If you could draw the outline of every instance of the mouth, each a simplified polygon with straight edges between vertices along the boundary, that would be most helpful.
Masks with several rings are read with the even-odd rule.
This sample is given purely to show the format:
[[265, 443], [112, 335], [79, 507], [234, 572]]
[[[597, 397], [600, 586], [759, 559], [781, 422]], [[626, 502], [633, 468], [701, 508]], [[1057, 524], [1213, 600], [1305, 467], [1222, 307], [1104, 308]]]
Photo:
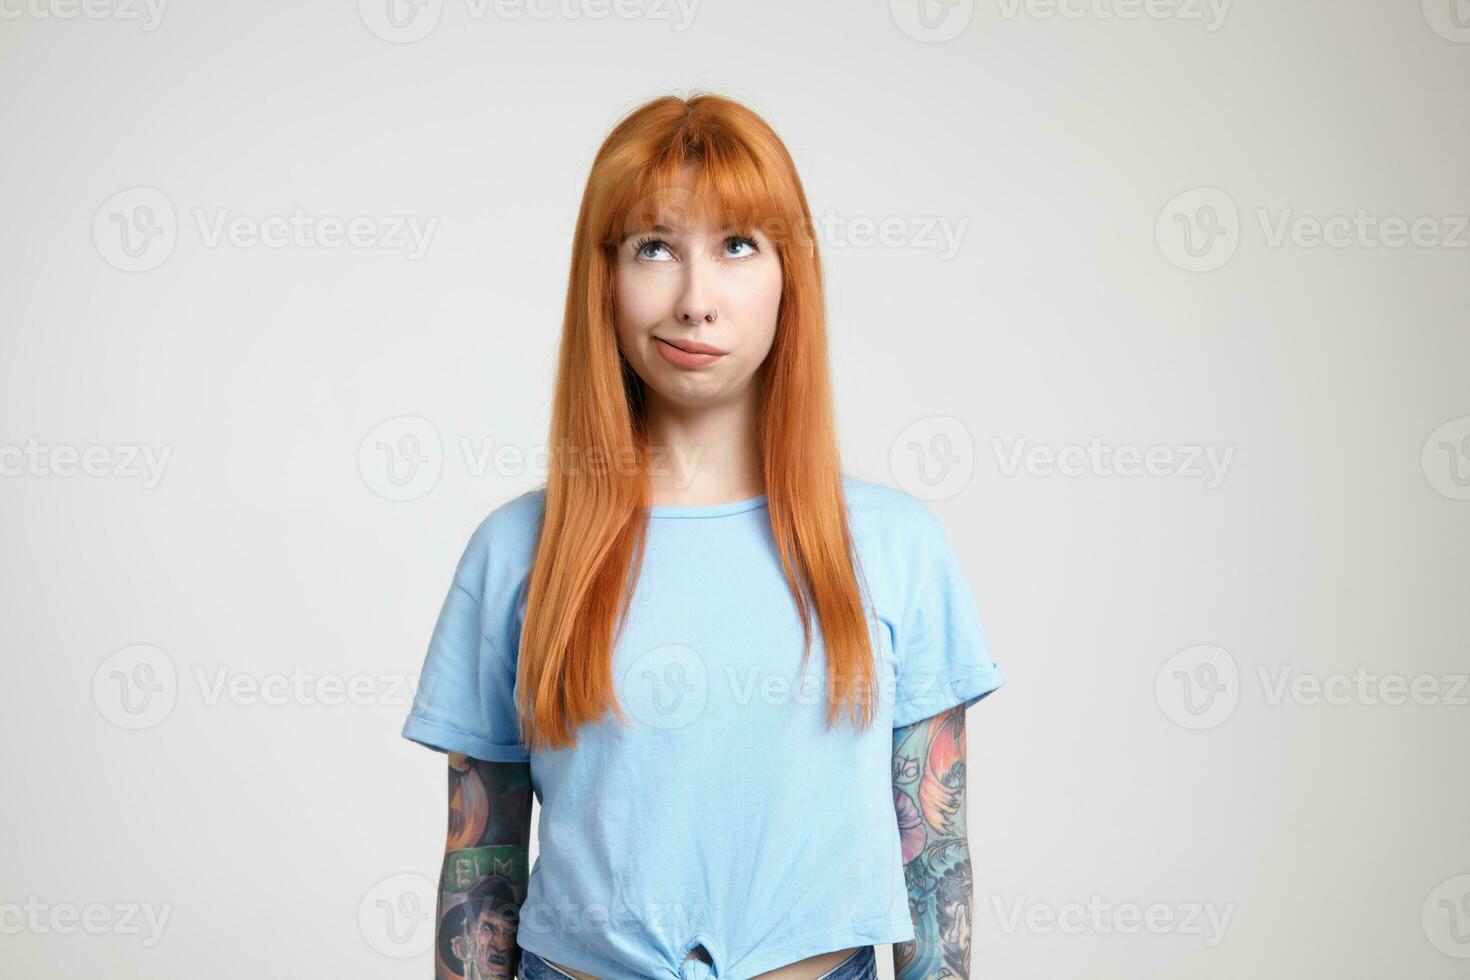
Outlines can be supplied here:
[[727, 352], [711, 345], [688, 340], [673, 341], [660, 337], [654, 337], [660, 342], [676, 349], [692, 354], [723, 355]]

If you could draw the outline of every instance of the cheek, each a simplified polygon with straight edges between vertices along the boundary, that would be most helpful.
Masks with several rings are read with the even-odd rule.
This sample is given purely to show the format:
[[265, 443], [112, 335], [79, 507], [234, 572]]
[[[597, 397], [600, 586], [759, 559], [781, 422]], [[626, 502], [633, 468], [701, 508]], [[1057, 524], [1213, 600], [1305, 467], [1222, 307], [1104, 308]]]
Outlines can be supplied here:
[[750, 328], [759, 330], [765, 340], [773, 338], [783, 292], [783, 277], [778, 263], [773, 263], [769, 266], [751, 270], [754, 274], [741, 290], [740, 312], [742, 322], [748, 324]]
[[659, 276], [648, 274], [645, 270], [631, 269], [619, 266], [615, 273], [614, 288], [615, 306], [620, 334], [627, 336], [658, 322], [666, 317], [672, 300], [668, 286]]

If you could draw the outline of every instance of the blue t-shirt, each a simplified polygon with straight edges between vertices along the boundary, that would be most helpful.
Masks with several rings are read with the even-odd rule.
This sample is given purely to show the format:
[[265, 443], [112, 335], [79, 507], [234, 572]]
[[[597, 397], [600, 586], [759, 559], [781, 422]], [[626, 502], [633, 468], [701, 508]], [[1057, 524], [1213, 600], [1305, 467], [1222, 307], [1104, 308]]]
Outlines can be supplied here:
[[[817, 621], [804, 678], [801, 621], [781, 568], [764, 496], [718, 505], [653, 505], [644, 560], [624, 632], [614, 649], [613, 675], [628, 727], [609, 714], [578, 729], [574, 749], [529, 752], [519, 740], [513, 699], [524, 596], [544, 506], [544, 487], [512, 499], [490, 513], [471, 536], [435, 627], [404, 736], [427, 746], [490, 761], [528, 761], [539, 809], [538, 843], [517, 935], [523, 949], [606, 980], [747, 978], [826, 951], [913, 939], [893, 794], [892, 731], [962, 703], [970, 706], [1003, 683], [966, 580], [939, 521], [919, 499], [891, 487], [843, 476], [849, 520], [869, 602], [879, 716], [865, 733], [844, 717], [826, 731], [825, 656]], [[684, 957], [702, 944], [713, 963]]]

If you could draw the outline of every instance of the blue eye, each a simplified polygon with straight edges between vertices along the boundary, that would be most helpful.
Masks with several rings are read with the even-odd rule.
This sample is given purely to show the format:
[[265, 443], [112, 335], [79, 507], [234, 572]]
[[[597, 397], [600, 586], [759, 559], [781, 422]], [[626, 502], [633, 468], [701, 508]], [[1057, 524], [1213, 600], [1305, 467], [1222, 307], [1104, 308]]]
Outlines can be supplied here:
[[652, 245], [667, 251], [667, 246], [662, 240], [652, 237], [645, 237], [638, 240], [634, 250], [635, 257], [646, 258], [652, 258], [652, 256], [645, 254], [645, 249]]
[[[753, 254], [759, 252], [759, 248], [753, 240], [744, 236], [732, 236], [726, 240], [726, 245], [737, 244], [743, 244], [749, 247], [751, 251], [749, 254]], [[736, 257], [748, 257], [744, 255]]]
[[[729, 236], [724, 243], [727, 249], [727, 257], [742, 258], [747, 258], [761, 250], [754, 240], [747, 236]], [[669, 247], [663, 240], [650, 236], [640, 238], [634, 245], [634, 257], [658, 261], [665, 261], [655, 257], [657, 248], [669, 253]], [[733, 255], [728, 251], [731, 245], [738, 247], [745, 246], [750, 252]]]

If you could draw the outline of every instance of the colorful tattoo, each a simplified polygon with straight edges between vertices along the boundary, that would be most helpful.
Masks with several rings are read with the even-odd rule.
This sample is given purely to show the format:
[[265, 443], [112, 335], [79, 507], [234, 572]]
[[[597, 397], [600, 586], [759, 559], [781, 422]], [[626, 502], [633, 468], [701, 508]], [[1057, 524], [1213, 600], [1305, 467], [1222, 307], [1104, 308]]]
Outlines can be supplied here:
[[532, 794], [529, 763], [495, 763], [449, 753], [449, 828], [440, 884], [436, 921], [436, 980], [511, 980], [519, 968], [519, 952], [516, 936], [520, 908], [526, 894]]
[[966, 828], [966, 749], [963, 704], [948, 711], [894, 731], [893, 789], [915, 940], [894, 945], [895, 980], [940, 980], [951, 977], [969, 980], [973, 883]]

